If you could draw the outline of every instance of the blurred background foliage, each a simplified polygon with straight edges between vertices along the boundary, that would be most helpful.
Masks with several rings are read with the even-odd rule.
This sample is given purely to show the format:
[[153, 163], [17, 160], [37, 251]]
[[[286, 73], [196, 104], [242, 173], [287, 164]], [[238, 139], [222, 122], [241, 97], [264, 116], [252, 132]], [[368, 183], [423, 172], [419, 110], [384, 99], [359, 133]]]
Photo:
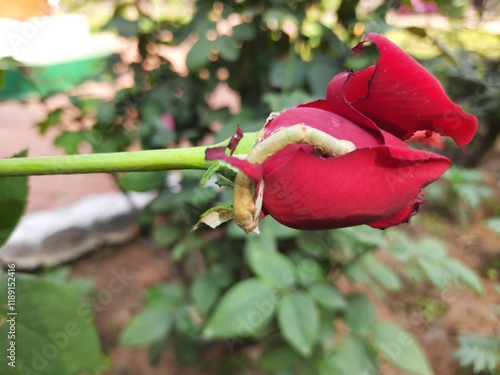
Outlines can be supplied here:
[[[89, 148], [96, 153], [205, 144], [226, 139], [240, 126], [246, 132], [259, 130], [271, 111], [277, 111], [323, 96], [329, 80], [342, 70], [361, 69], [375, 62], [377, 50], [369, 47], [359, 58], [349, 52], [365, 32], [383, 33], [429, 68], [442, 82], [451, 98], [480, 119], [479, 135], [463, 150], [445, 142], [443, 151], [457, 166], [426, 190], [430, 208], [427, 212], [431, 228], [448, 220], [462, 225], [483, 220], [485, 227], [498, 232], [500, 207], [484, 173], [474, 168], [495, 152], [496, 139], [500, 130], [500, 47], [500, 35], [484, 27], [499, 20], [498, 2], [489, 0], [417, 1], [295, 0], [159, 1], [61, 1], [64, 11], [89, 14], [93, 30], [113, 32], [123, 48], [100, 61], [83, 83], [113, 87], [113, 95], [107, 99], [81, 90], [65, 90], [70, 102], [53, 110], [39, 126], [41, 134], [54, 127], [60, 132], [55, 142], [70, 154]], [[193, 364], [212, 345], [227, 346], [229, 356], [204, 370], [219, 374], [263, 373], [276, 375], [301, 374], [383, 374], [380, 357], [409, 374], [432, 374], [432, 370], [413, 336], [392, 323], [378, 322], [369, 295], [357, 292], [343, 295], [335, 285], [342, 276], [379, 298], [403, 290], [408, 284], [426, 283], [443, 291], [459, 283], [481, 294], [483, 288], [476, 274], [464, 264], [448, 256], [445, 243], [437, 238], [415, 239], [399, 228], [383, 232], [362, 227], [322, 232], [303, 233], [288, 229], [267, 218], [262, 225], [261, 234], [245, 236], [232, 222], [215, 230], [189, 231], [203, 212], [216, 204], [231, 204], [233, 191], [214, 179], [200, 186], [200, 171], [127, 173], [113, 175], [122, 191], [156, 191], [157, 197], [137, 216], [142, 235], [149, 236], [171, 254], [180, 280], [155, 286], [144, 295], [144, 306], [121, 334], [120, 343], [125, 346], [149, 346], [151, 363], [156, 363], [167, 346], [173, 345], [180, 363]], [[476, 373], [498, 374], [500, 361], [499, 338], [476, 337], [465, 333], [458, 338], [457, 360]], [[17, 67], [28, 81], [39, 83], [38, 69]], [[48, 101], [62, 90], [38, 90], [42, 101]], [[402, 336], [406, 345], [398, 356], [390, 352]], [[248, 348], [259, 347], [257, 358], [248, 358]], [[380, 250], [387, 254], [383, 261], [374, 254]], [[342, 332], [333, 321], [342, 321]], [[224, 99], [218, 104], [214, 92]]]

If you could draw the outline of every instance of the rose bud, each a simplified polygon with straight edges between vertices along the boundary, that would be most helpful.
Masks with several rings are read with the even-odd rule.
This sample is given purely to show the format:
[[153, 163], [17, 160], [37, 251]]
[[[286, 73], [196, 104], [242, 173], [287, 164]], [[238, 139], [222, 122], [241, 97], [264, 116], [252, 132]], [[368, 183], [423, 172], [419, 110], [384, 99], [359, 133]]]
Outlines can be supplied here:
[[[448, 159], [437, 154], [410, 148], [403, 140], [409, 139], [416, 131], [425, 131], [429, 136], [434, 133], [451, 136], [460, 146], [470, 141], [477, 127], [477, 118], [465, 113], [447, 97], [439, 82], [427, 71], [401, 49], [380, 35], [368, 34], [364, 41], [373, 41], [377, 46], [381, 55], [375, 65], [356, 73], [343, 72], [334, 77], [328, 86], [326, 99], [300, 105], [283, 112], [266, 123], [261, 138], [245, 160], [225, 154], [225, 147], [209, 149], [206, 153], [206, 160], [223, 160], [239, 169], [235, 184], [234, 212], [236, 221], [247, 233], [257, 228], [260, 213], [271, 215], [279, 222], [292, 228], [309, 230], [330, 229], [366, 224], [381, 229], [407, 222], [417, 211], [422, 202], [421, 189], [439, 178], [451, 164]], [[361, 52], [363, 43], [354, 48], [354, 52]], [[231, 154], [236, 146], [234, 140], [231, 145]]]

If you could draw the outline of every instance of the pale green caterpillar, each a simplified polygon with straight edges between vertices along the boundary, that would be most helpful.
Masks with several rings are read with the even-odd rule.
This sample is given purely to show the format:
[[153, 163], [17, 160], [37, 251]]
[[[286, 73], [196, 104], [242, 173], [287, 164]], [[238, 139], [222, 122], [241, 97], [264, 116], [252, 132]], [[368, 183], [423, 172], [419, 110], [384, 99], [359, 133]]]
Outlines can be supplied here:
[[[278, 129], [265, 139], [257, 144], [251, 151], [246, 160], [254, 165], [256, 163], [261, 164], [268, 158], [288, 146], [294, 144], [308, 144], [314, 147], [323, 156], [328, 157], [344, 155], [357, 149], [352, 142], [345, 140], [340, 140], [322, 131], [303, 124], [297, 124], [289, 127]], [[256, 191], [255, 195], [252, 186], [252, 180], [241, 171], [239, 171], [236, 177], [234, 191], [234, 212], [236, 224], [242, 228], [246, 233], [250, 233], [258, 227], [258, 219], [260, 215], [262, 203], [264, 184], [263, 180], [255, 183]]]

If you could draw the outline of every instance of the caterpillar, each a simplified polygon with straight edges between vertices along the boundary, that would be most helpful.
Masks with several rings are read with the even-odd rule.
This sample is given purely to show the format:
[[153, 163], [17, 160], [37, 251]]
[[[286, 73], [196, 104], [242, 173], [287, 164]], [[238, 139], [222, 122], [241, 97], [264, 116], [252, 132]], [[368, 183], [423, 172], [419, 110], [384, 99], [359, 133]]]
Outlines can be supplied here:
[[[247, 157], [247, 162], [261, 164], [270, 157], [286, 147], [293, 144], [308, 144], [320, 151], [323, 156], [339, 156], [354, 151], [356, 148], [352, 142], [345, 140], [340, 140], [322, 131], [303, 124], [297, 124], [289, 127], [279, 129], [274, 132], [255, 146]], [[246, 233], [250, 233], [258, 227], [258, 220], [261, 210], [264, 186], [264, 180], [255, 182], [255, 189], [252, 189], [252, 180], [247, 176], [243, 172], [239, 171], [236, 177], [234, 191], [234, 212], [236, 224], [242, 228]]]

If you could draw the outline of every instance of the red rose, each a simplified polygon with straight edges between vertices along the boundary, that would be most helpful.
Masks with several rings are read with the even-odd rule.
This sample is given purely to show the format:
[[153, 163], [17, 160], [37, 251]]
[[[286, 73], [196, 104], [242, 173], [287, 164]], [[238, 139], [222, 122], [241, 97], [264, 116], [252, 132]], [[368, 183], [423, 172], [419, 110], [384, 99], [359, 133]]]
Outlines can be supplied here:
[[[264, 212], [286, 226], [298, 229], [330, 229], [364, 224], [383, 229], [409, 220], [422, 202], [421, 189], [441, 176], [450, 165], [450, 161], [443, 156], [410, 148], [403, 141], [422, 129], [429, 137], [435, 132], [442, 135], [449, 135], [461, 146], [470, 141], [477, 127], [477, 118], [465, 113], [448, 98], [438, 81], [412, 58], [387, 39], [377, 34], [368, 34], [363, 42], [373, 41], [377, 46], [381, 55], [375, 65], [356, 73], [339, 73], [328, 85], [326, 99], [300, 105], [281, 113], [265, 125], [261, 142], [251, 153], [248, 161], [225, 155], [224, 148], [207, 149], [207, 160], [225, 160], [241, 170], [235, 189], [235, 212], [237, 223], [248, 232], [256, 226], [260, 199]], [[334, 144], [331, 149], [316, 143], [318, 139], [325, 139]], [[250, 179], [256, 182], [255, 197], [247, 184]], [[300, 133], [296, 139], [283, 145], [283, 140], [292, 136]], [[363, 49], [361, 42], [352, 51], [359, 53]], [[232, 141], [231, 150], [236, 146]]]

